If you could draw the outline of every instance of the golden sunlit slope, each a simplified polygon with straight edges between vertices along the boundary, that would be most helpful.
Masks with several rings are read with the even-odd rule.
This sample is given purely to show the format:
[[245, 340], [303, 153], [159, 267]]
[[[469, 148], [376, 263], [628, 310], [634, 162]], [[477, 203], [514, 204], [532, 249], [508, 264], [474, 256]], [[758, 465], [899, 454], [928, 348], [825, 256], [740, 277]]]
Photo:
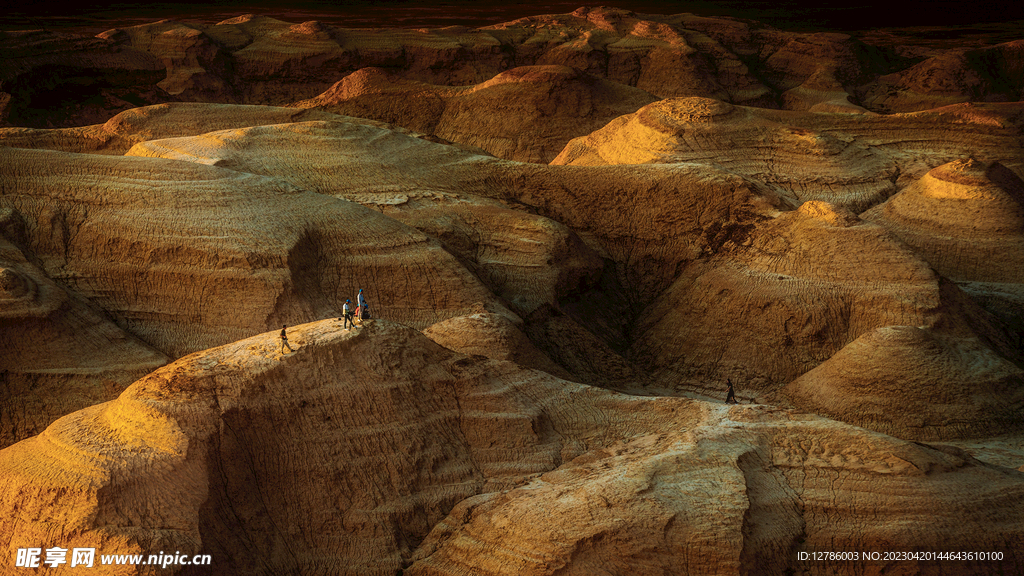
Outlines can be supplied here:
[[[41, 540], [66, 548], [94, 546], [104, 553], [153, 553], [162, 550], [212, 554], [215, 573], [393, 574], [400, 569], [413, 574], [547, 574], [554, 565], [567, 574], [591, 574], [597, 565], [655, 575], [689, 562], [725, 574], [795, 570], [801, 565], [797, 553], [822, 549], [838, 539], [857, 550], [892, 550], [911, 547], [1004, 550], [1003, 560], [964, 565], [965, 574], [1020, 570], [1024, 484], [1018, 471], [980, 463], [958, 450], [910, 443], [816, 417], [760, 406], [728, 407], [684, 399], [631, 397], [564, 381], [508, 363], [451, 353], [409, 328], [377, 320], [354, 332], [342, 331], [336, 319], [295, 327], [291, 338], [298, 350], [281, 356], [272, 332], [186, 357], [143, 378], [114, 401], [66, 416], [41, 435], [0, 452], [0, 537], [8, 557]], [[932, 574], [931, 564], [914, 563], [910, 569]]]
[[[210, 133], [202, 136], [145, 142], [132, 149], [131, 155], [158, 156], [226, 167], [287, 180], [304, 189], [352, 199], [413, 226], [440, 241], [518, 314], [535, 325], [530, 336], [547, 354], [579, 377], [604, 378], [614, 372], [626, 379], [637, 379], [628, 369], [591, 366], [614, 360], [618, 353], [601, 346], [600, 341], [624, 351], [624, 319], [638, 312], [672, 281], [679, 268], [719, 241], [720, 219], [742, 228], [775, 212], [782, 203], [770, 193], [735, 175], [688, 165], [552, 167], [503, 161], [413, 138], [384, 129], [343, 122], [307, 122]], [[597, 338], [575, 325], [579, 321]]]
[[[984, 344], [1009, 357], [1019, 356], [1012, 334], [935, 275], [928, 266], [879, 226], [864, 224], [844, 209], [814, 201], [786, 214], [791, 205], [754, 181], [700, 163], [588, 166], [542, 166], [505, 161], [438, 144], [378, 126], [343, 119], [249, 127], [178, 138], [147, 140], [134, 146], [123, 162], [149, 161], [181, 171], [263, 186], [283, 186], [298, 196], [287, 208], [342, 234], [371, 222], [406, 223], [440, 242], [435, 246], [452, 267], [440, 281], [368, 284], [365, 278], [343, 286], [345, 276], [374, 269], [363, 262], [353, 268], [328, 242], [310, 240], [285, 251], [299, 301], [311, 302], [298, 317], [336, 316], [342, 300], [367, 287], [376, 311], [422, 328], [441, 320], [488, 311], [505, 315], [546, 356], [578, 380], [634, 389], [654, 383], [660, 390], [717, 390], [722, 378], [732, 377], [742, 384], [742, 395], [774, 394], [785, 384], [816, 366], [868, 331], [889, 325], [951, 326], [955, 337], [983, 338]], [[287, 212], [261, 201], [250, 217], [273, 230]], [[98, 302], [115, 311], [145, 308], [125, 294], [117, 304]], [[241, 207], [267, 195], [252, 191], [228, 196]], [[355, 210], [351, 216], [329, 217], [325, 206]], [[263, 277], [267, 267], [255, 266], [242, 277]], [[229, 231], [247, 243], [246, 229], [235, 225]], [[343, 262], [324, 268], [322, 261], [327, 253]], [[264, 310], [258, 330], [275, 326]], [[162, 331], [145, 322], [136, 334]], [[339, 245], [351, 249], [350, 240], [332, 240]], [[274, 233], [261, 236], [269, 244]]]
[[[362, 121], [308, 122], [241, 128], [176, 139], [145, 140], [164, 125], [157, 120], [123, 124], [127, 141], [141, 139], [126, 158], [8, 149], [10, 203], [23, 196], [42, 234], [31, 235], [46, 269], [63, 269], [63, 281], [121, 320], [129, 331], [173, 355], [225, 341], [213, 334], [231, 325], [236, 336], [303, 318], [333, 316], [358, 287], [367, 288], [378, 311], [419, 326], [484, 309], [503, 313], [505, 304], [531, 324], [523, 327], [543, 351], [580, 378], [640, 379], [618, 355], [625, 349], [624, 324], [667, 286], [680, 265], [697, 257], [715, 238], [715, 218], [723, 217], [742, 227], [775, 211], [779, 201], [738, 176], [684, 166], [550, 167], [507, 162], [432, 143]], [[391, 248], [408, 231], [366, 236], [364, 226], [402, 227], [380, 212], [437, 238], [446, 251], [428, 269], [445, 261], [457, 267], [428, 283], [394, 282], [380, 270], [387, 257], [361, 255]], [[55, 207], [61, 218], [69, 210], [76, 237], [56, 237], [38, 198], [56, 195], [66, 179], [74, 193], [92, 199], [92, 181], [107, 188], [110, 201], [84, 212], [75, 196]], [[226, 263], [206, 292], [182, 292], [195, 277], [196, 255], [179, 247], [195, 242], [209, 246], [200, 251], [219, 262], [234, 250], [249, 264]], [[198, 119], [255, 117], [222, 105], [173, 105], [159, 115], [149, 108], [122, 117], [160, 118], [194, 112]], [[335, 239], [358, 255], [342, 263], [323, 262], [325, 254], [345, 259], [314, 232], [295, 238], [295, 220], [304, 228], [326, 226], [334, 234], [356, 234], [363, 248]], [[140, 243], [126, 247], [111, 224], [131, 209], [142, 216], [125, 220], [156, 248]], [[146, 287], [167, 284], [174, 296], [161, 295], [159, 289], [129, 290], [115, 279], [127, 267]], [[214, 303], [229, 294], [249, 294], [244, 306], [255, 308], [225, 315]], [[36, 168], [50, 161], [64, 165], [52, 175]], [[189, 266], [170, 282], [165, 275], [176, 266]], [[365, 212], [339, 198], [355, 200], [374, 210]], [[294, 306], [294, 317], [275, 311], [278, 306]], [[472, 275], [505, 301], [499, 304]], [[85, 247], [102, 246], [96, 260]], [[419, 274], [416, 268], [404, 265], [401, 274]], [[223, 275], [233, 278], [230, 290]]]
[[[486, 494], [459, 504], [422, 544], [407, 575], [454, 575], [469, 569], [478, 574], [549, 574], [553, 566], [560, 573], [582, 576], [602, 572], [649, 574], [679, 573], [682, 566], [718, 574], [783, 574], [807, 569], [799, 553], [843, 544], [857, 550], [909, 546], [908, 538], [931, 543], [921, 547], [941, 547], [945, 541], [966, 542], [982, 536], [998, 548], [1015, 539], [1016, 521], [1004, 511], [991, 515], [951, 497], [957, 492], [972, 500], [985, 492], [1015, 508], [1021, 500], [1010, 487], [1021, 480], [1016, 471], [982, 465], [957, 449], [909, 443], [806, 415], [746, 406], [729, 409], [718, 405], [696, 426], [668, 431], [589, 453], [508, 493]], [[815, 565], [841, 574], [853, 565], [898, 574], [942, 574], [934, 562], [890, 563], [837, 561]], [[1018, 559], [1006, 563], [988, 562], [958, 566], [964, 573], [991, 574], [1017, 569]]]
[[[16, 548], [45, 535], [55, 545], [97, 545], [108, 552], [176, 548], [186, 552], [205, 550], [223, 562], [216, 570], [223, 575], [269, 571], [391, 574], [405, 563], [418, 543], [458, 502], [479, 493], [505, 489], [593, 449], [641, 434], [665, 417], [682, 426], [699, 418], [700, 408], [684, 400], [668, 400], [665, 407], [640, 416], [632, 409], [652, 404], [651, 399], [635, 399], [563, 381], [509, 363], [470, 358], [445, 350], [410, 328], [374, 319], [355, 332], [344, 331], [335, 319], [292, 328], [289, 339], [297, 351], [281, 356], [276, 331], [183, 358], [139, 381], [119, 399], [63, 418], [42, 435], [0, 453], [0, 501], [10, 522], [0, 524], [5, 546]], [[59, 534], [46, 528], [51, 521], [60, 521]]]
[[[432, 143], [380, 128], [342, 121], [301, 123], [217, 132], [195, 137], [149, 141], [136, 146], [128, 155], [164, 157], [214, 165], [285, 179], [304, 189], [350, 198], [412, 223], [421, 211], [438, 206], [432, 217], [453, 220], [455, 215], [506, 207], [527, 213], [518, 216], [553, 234], [572, 236], [559, 228], [566, 225], [599, 254], [627, 266], [643, 266], [628, 283], [632, 285], [660, 284], [673, 274], [677, 264], [698, 254], [706, 227], [717, 219], [748, 223], [776, 211], [782, 204], [774, 195], [748, 180], [717, 169], [691, 164], [635, 166], [552, 167], [503, 161]], [[461, 216], [476, 229], [502, 226], [495, 218]], [[528, 251], [531, 235], [518, 231], [526, 237], [508, 252]], [[452, 225], [437, 226], [439, 235]], [[531, 218], [531, 213], [550, 220]]]
[[9, 208], [0, 211], [0, 344], [4, 352], [0, 357], [0, 448], [37, 434], [60, 416], [115, 397], [130, 383], [169, 361], [167, 357], [146, 345], [105, 318], [103, 314], [66, 291], [30, 262], [13, 242], [24, 242], [24, 225]]
[[[0, 490], [0, 554], [10, 561], [25, 547], [96, 547], [99, 554], [179, 552], [212, 555], [208, 571], [147, 566], [96, 569], [110, 574], [421, 574], [1009, 574], [1024, 573], [1024, 199], [1019, 41], [973, 51], [903, 46], [876, 48], [846, 34], [784, 32], [749, 21], [585, 7], [481, 28], [369, 30], [248, 15], [209, 24], [169, 20], [110, 30], [88, 40], [51, 32], [0, 32], [0, 158]], [[987, 550], [1001, 555], [986, 561], [804, 562], [801, 552]], [[341, 305], [363, 288], [375, 319], [342, 330]], [[727, 377], [742, 405], [722, 406]], [[281, 325], [286, 323], [292, 350], [282, 353]]]
[[[584, 382], [613, 381], [630, 389], [651, 383], [668, 390], [690, 389], [715, 394], [726, 376], [742, 383], [741, 396], [779, 399], [781, 387], [825, 361], [865, 333], [891, 325], [931, 326], [975, 349], [1019, 357], [1015, 340], [1001, 324], [976, 306], [881, 226], [863, 222], [843, 208], [812, 200], [793, 212], [778, 213], [785, 204], [758, 188], [690, 164], [587, 167], [534, 167], [499, 161], [367, 126], [315, 122], [212, 133], [199, 137], [151, 141], [134, 148], [131, 154], [160, 155], [279, 176], [307, 189], [357, 199], [438, 238], [526, 321], [525, 331], [547, 356]], [[501, 338], [488, 329], [477, 336], [485, 349], [495, 344], [500, 350], [485, 355], [523, 359], [524, 364], [559, 373], [531, 352], [512, 352], [511, 327]], [[478, 325], [463, 319], [446, 323], [438, 341], [468, 353]], [[622, 301], [597, 295], [608, 278], [597, 255], [612, 259], [618, 267]], [[589, 246], [562, 224], [514, 209], [518, 202], [539, 202], [541, 210], [579, 230]], [[637, 186], [618, 184], [647, 174], [660, 177], [663, 188], [636, 195]], [[640, 318], [617, 338], [608, 338], [607, 327], [634, 312]], [[878, 366], [879, 378], [896, 378], [907, 365]], [[605, 191], [617, 186], [620, 200], [607, 201], [595, 183], [601, 177]], [[952, 425], [943, 437], [976, 432], [979, 427]], [[883, 430], [913, 436], [918, 432], [889, 423]], [[1013, 403], [1005, 415], [982, 419], [1000, 422], [1020, 413]], [[660, 242], [644, 246], [646, 234], [660, 235]], [[909, 410], [907, 418], [924, 418], [928, 413]], [[461, 187], [492, 198], [457, 192]], [[582, 300], [584, 313], [569, 301]], [[899, 400], [890, 393], [882, 404]]]
[[0, 128], [0, 145], [22, 148], [40, 148], [73, 152], [91, 152], [121, 155], [137, 143], [153, 139], [199, 134], [216, 130], [310, 120], [338, 120], [337, 115], [313, 110], [298, 110], [266, 106], [246, 106], [191, 103], [172, 103], [129, 109], [114, 116], [103, 124], [72, 128], [54, 129]]

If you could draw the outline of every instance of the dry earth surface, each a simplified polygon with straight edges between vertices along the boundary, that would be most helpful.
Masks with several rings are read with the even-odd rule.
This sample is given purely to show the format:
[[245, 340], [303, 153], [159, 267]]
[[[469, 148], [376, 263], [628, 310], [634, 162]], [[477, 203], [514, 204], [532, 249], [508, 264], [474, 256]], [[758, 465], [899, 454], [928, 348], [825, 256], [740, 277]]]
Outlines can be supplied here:
[[[163, 20], [87, 36], [43, 30], [0, 31], [0, 493], [0, 574], [17, 574], [18, 549], [94, 547], [102, 554], [211, 554], [212, 567], [103, 566], [96, 574], [1008, 574], [1024, 572], [1024, 88], [1024, 39], [965, 46], [901, 45], [870, 35], [787, 32], [747, 20], [586, 8], [477, 28], [369, 29], [242, 14], [212, 25]], [[828, 551], [996, 551], [997, 560], [800, 561], [800, 553]], [[341, 310], [363, 288], [373, 318], [344, 330]], [[727, 378], [734, 382], [741, 405], [722, 405]], [[291, 351], [278, 338], [285, 324]]]

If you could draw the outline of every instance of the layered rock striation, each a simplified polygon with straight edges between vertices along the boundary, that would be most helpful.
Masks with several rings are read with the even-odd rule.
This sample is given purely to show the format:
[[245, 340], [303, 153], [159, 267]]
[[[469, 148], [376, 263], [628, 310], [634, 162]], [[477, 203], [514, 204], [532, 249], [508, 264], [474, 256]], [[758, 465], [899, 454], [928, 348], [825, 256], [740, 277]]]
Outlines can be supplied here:
[[1018, 175], [998, 162], [984, 162], [969, 158], [936, 167], [883, 204], [870, 209], [863, 216], [888, 228], [905, 243], [910, 246], [937, 271], [956, 282], [982, 305], [1014, 330], [1019, 342], [1024, 336], [1024, 206], [1024, 184]]
[[[193, 113], [197, 131], [216, 121], [250, 123], [264, 118], [251, 107], [173, 105], [162, 111], [145, 109], [120, 121], [122, 143], [137, 141], [126, 158], [11, 149], [10, 206], [24, 212], [31, 228], [29, 251], [38, 252], [41, 268], [115, 317], [122, 327], [173, 357], [295, 320], [337, 316], [344, 299], [364, 287], [374, 296], [374, 309], [423, 329], [444, 319], [482, 313], [501, 314], [564, 373], [536, 358], [529, 363], [553, 373], [626, 390], [696, 391], [716, 394], [726, 376], [743, 383], [741, 396], [780, 399], [779, 390], [868, 332], [888, 326], [929, 326], [1017, 362], [1020, 353], [1011, 298], [990, 298], [982, 311], [882, 227], [865, 223], [843, 207], [812, 200], [793, 212], [800, 197], [749, 166], [750, 177], [697, 161], [595, 166], [542, 166], [505, 161], [424, 140], [377, 123], [342, 118], [234, 128], [178, 138], [157, 138], [168, 119]], [[203, 258], [239, 252], [249, 265], [210, 264], [207, 273], [223, 279], [190, 296], [160, 295], [168, 269], [206, 261], [168, 248], [188, 237], [197, 237]], [[753, 111], [702, 99], [660, 101], [631, 118], [660, 118], [656, 135], [673, 125], [685, 131], [714, 116], [756, 117]], [[85, 183], [70, 184], [82, 198], [43, 209], [41, 201], [58, 193], [62, 173], [44, 174], [38, 167], [59, 159], [68, 175], [107, 178], [129, 198], [116, 207], [81, 209], [91, 192]], [[154, 252], [103, 248], [96, 257], [82, 258], [98, 238], [123, 235], [103, 223], [130, 206], [147, 214], [130, 222], [147, 230], [174, 230]], [[974, 119], [978, 136], [951, 147], [1010, 142], [1007, 124], [984, 122], [1006, 112], [994, 107], [973, 118], [967, 108], [930, 113], [929, 119]], [[864, 152], [912, 168], [930, 158], [922, 142], [907, 149], [866, 129]], [[138, 294], [96, 272], [115, 260], [128, 266], [148, 289]], [[229, 315], [206, 302], [235, 301], [244, 293], [250, 300]], [[189, 225], [179, 199], [185, 195], [205, 217]], [[855, 204], [866, 201], [849, 190], [831, 194]], [[428, 280], [406, 259], [424, 258]], [[619, 152], [644, 153], [635, 139]], [[145, 177], [119, 178], [117, 170], [132, 170]], [[714, 143], [717, 121], [709, 121], [707, 138]], [[53, 211], [69, 225], [54, 225]], [[269, 119], [286, 109], [268, 109]], [[1013, 175], [1002, 167], [1001, 182]], [[978, 286], [963, 286], [977, 297]], [[895, 176], [883, 186], [900, 185]]]
[[24, 240], [20, 233], [24, 226], [10, 210], [0, 211], [0, 306], [0, 344], [5, 352], [0, 358], [0, 449], [39, 433], [61, 416], [116, 397], [132, 382], [169, 361], [167, 357], [112, 323], [103, 313], [60, 286], [27, 259], [20, 249], [6, 237], [16, 242]]
[[730, 222], [726, 228], [742, 236], [752, 224], [775, 213], [787, 204], [757, 184], [732, 174], [685, 165], [551, 167], [502, 161], [377, 128], [345, 122], [311, 122], [218, 132], [196, 137], [151, 141], [137, 145], [129, 154], [191, 161], [283, 179], [308, 190], [354, 200], [412, 226], [437, 239], [517, 314], [537, 325], [530, 337], [573, 373], [595, 377], [614, 372], [633, 379], [631, 370], [592, 367], [626, 350], [626, 323], [671, 283], [682, 267], [726, 240], [721, 221]]

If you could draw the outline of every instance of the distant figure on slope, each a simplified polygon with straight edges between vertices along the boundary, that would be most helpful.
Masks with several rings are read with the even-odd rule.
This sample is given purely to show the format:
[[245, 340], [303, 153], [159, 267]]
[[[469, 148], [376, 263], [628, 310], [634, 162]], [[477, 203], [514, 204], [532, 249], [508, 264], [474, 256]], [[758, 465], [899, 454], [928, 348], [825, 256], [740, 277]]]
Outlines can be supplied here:
[[728, 404], [736, 404], [738, 403], [735, 396], [733, 388], [733, 384], [731, 383], [731, 379], [727, 379], [727, 384], [728, 386], [726, 402]]
[[280, 331], [281, 346], [280, 350], [283, 355], [286, 347], [289, 351], [293, 351], [288, 342], [287, 337], [286, 331], [287, 325], [283, 325], [281, 332]]
[[346, 329], [354, 328], [355, 324], [353, 320], [353, 313], [350, 299], [346, 299], [343, 309], [344, 324], [343, 328]]
[[365, 298], [363, 294], [363, 289], [359, 289], [357, 299], [357, 303], [359, 308], [364, 311], [366, 310], [366, 302]]

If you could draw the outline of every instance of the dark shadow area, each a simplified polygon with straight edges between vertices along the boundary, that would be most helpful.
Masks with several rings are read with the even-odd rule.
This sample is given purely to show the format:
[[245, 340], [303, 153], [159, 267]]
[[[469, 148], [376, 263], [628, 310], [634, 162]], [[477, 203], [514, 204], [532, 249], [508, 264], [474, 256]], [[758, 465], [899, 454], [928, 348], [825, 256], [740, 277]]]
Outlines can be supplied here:
[[38, 67], [18, 77], [18, 89], [12, 92], [8, 121], [13, 125], [37, 128], [49, 128], [73, 125], [85, 125], [105, 122], [112, 114], [112, 110], [119, 111], [176, 99], [152, 87], [166, 76], [166, 71], [115, 71], [52, 65]]
[[334, 26], [351, 27], [402, 27], [406, 28], [456, 26], [478, 27], [540, 14], [568, 13], [581, 6], [609, 5], [640, 13], [673, 14], [688, 12], [703, 16], [724, 16], [754, 20], [785, 30], [798, 31], [857, 31], [888, 27], [953, 26], [1024, 19], [1024, 2], [974, 2], [967, 10], [963, 3], [949, 0], [915, 1], [900, 4], [899, 10], [884, 2], [809, 3], [798, 0], [685, 0], [681, 1], [633, 0], [591, 3], [564, 0], [509, 3], [450, 0], [439, 2], [424, 0], [299, 0], [294, 2], [235, 0], [212, 3], [200, 0], [141, 4], [92, 0], [64, 5], [21, 3], [4, 0], [0, 29], [52, 28], [92, 28], [99, 31], [163, 18], [212, 23], [244, 13], [266, 14], [299, 21], [315, 19]]

